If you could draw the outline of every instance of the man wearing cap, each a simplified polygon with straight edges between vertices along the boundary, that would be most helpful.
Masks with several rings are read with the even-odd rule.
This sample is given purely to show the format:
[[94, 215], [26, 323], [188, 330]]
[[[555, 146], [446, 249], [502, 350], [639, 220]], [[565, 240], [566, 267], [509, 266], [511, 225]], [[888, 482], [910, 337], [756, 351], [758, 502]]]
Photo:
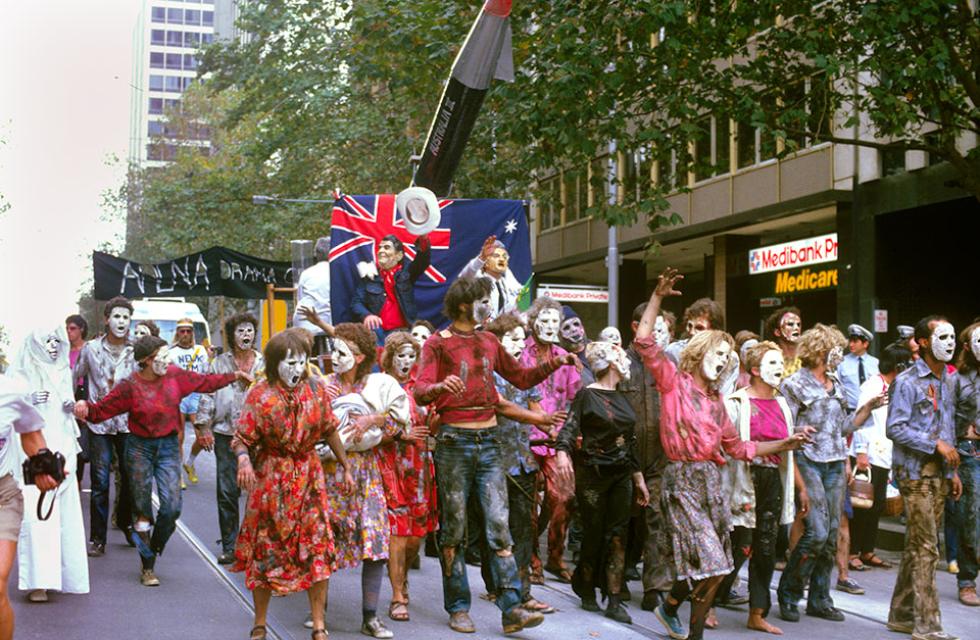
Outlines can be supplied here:
[[866, 352], [873, 337], [872, 333], [858, 324], [850, 324], [848, 328], [848, 335], [849, 353], [845, 355], [837, 370], [837, 376], [843, 386], [845, 398], [850, 412], [856, 409], [861, 387], [867, 380], [879, 374], [879, 360]]
[[[184, 370], [202, 374], [207, 373], [209, 366], [209, 354], [204, 346], [195, 343], [194, 325], [192, 320], [188, 318], [183, 318], [176, 324], [175, 341], [169, 348], [170, 362]], [[178, 433], [179, 450], [182, 456], [184, 439], [184, 430], [183, 425], [187, 423], [194, 425], [199, 403], [199, 394], [193, 393], [181, 399], [180, 410], [183, 421]], [[198, 479], [194, 466], [196, 457], [203, 448], [196, 439], [183, 466], [189, 481], [193, 484], [197, 484]], [[181, 478], [181, 489], [187, 488], [184, 482]]]
[[[297, 285], [297, 304], [293, 317], [293, 326], [303, 328], [309, 331], [318, 339], [318, 343], [323, 341], [324, 331], [317, 325], [308, 320], [302, 309], [312, 309], [322, 321], [329, 325], [333, 323], [330, 293], [330, 264], [329, 260], [330, 242], [330, 237], [322, 237], [317, 240], [314, 249], [314, 256], [316, 264], [304, 270], [300, 276]], [[325, 344], [319, 344], [317, 351], [321, 353], [325, 351]]]
[[472, 259], [461, 271], [459, 277], [480, 277], [489, 279], [492, 285], [491, 294], [491, 308], [489, 321], [504, 313], [515, 311], [517, 302], [522, 286], [509, 268], [509, 254], [504, 244], [491, 234], [484, 242], [480, 255]]

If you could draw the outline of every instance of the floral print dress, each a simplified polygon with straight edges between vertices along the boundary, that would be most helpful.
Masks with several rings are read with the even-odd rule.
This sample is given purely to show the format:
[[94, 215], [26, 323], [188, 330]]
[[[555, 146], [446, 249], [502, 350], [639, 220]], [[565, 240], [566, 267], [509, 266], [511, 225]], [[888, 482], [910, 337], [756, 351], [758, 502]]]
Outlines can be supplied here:
[[[398, 536], [423, 536], [435, 530], [438, 522], [436, 485], [434, 481], [434, 468], [431, 454], [425, 441], [410, 439], [398, 439], [377, 447], [377, 461], [381, 472], [386, 496], [391, 535]], [[412, 380], [402, 385], [408, 394], [411, 407], [412, 425], [425, 425], [425, 409], [417, 406], [412, 395]]]
[[[361, 452], [346, 451], [350, 472], [355, 484], [354, 492], [346, 495], [342, 489], [343, 471], [335, 461], [323, 461], [328, 496], [330, 523], [336, 548], [331, 567], [332, 571], [356, 567], [364, 560], [383, 560], [388, 558], [390, 533], [387, 505], [383, 483], [375, 449]], [[328, 386], [342, 387], [345, 393], [361, 393], [367, 380], [363, 378], [347, 389], [336, 374], [329, 374], [323, 379]], [[384, 436], [394, 436], [400, 429], [400, 425], [387, 418], [382, 430]]]
[[329, 577], [335, 548], [328, 515], [328, 503], [323, 471], [314, 445], [336, 429], [337, 420], [330, 408], [330, 400], [321, 378], [310, 378], [291, 390], [263, 381], [258, 382], [246, 396], [233, 444], [241, 443], [249, 448], [258, 483], [248, 498], [246, 511], [237, 541], [233, 571], [245, 571], [248, 589], [264, 588], [282, 594], [304, 590]]

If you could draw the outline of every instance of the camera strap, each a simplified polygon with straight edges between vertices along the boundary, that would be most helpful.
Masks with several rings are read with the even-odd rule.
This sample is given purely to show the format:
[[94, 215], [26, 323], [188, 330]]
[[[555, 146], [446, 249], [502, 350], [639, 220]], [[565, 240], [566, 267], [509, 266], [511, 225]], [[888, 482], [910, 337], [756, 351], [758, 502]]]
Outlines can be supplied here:
[[56, 495], [53, 496], [45, 515], [42, 515], [42, 505], [44, 498], [47, 493], [56, 494], [57, 490], [52, 492], [46, 491], [41, 491], [38, 500], [36, 510], [36, 516], [39, 521], [47, 521], [50, 517], [53, 511], [54, 506], [57, 499]]

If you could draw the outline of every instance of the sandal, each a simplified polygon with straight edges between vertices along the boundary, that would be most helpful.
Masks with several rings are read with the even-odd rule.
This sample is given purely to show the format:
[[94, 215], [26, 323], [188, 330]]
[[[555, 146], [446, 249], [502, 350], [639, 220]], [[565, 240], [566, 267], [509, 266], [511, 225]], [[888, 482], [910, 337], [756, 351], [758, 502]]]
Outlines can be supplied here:
[[326, 629], [313, 629], [311, 636], [311, 640], [317, 640], [322, 638], [322, 640], [329, 640], [329, 635]]
[[539, 601], [534, 598], [531, 598], [520, 605], [529, 611], [536, 612], [543, 614], [550, 614], [556, 611], [554, 607], [543, 602]]
[[889, 569], [893, 567], [893, 565], [872, 553], [869, 557], [861, 557], [860, 560], [866, 565], [872, 567], [885, 569]]
[[566, 567], [545, 567], [545, 571], [552, 574], [560, 583], [570, 584], [572, 579], [572, 574]]
[[392, 601], [389, 606], [388, 615], [393, 621], [406, 622], [410, 620], [410, 617], [407, 602], [400, 602]]
[[856, 556], [849, 559], [848, 564], [849, 570], [854, 571], [861, 572], [870, 569]]
[[250, 631], [249, 640], [266, 640], [267, 636], [266, 625], [255, 625]]

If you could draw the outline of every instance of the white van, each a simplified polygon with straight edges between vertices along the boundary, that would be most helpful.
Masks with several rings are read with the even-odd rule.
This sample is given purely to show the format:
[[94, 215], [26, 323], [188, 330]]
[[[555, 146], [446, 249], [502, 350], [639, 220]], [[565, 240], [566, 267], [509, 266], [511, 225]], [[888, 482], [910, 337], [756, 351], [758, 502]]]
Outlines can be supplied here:
[[173, 344], [177, 322], [185, 317], [193, 321], [195, 333], [195, 343], [200, 344], [211, 345], [211, 336], [207, 320], [196, 304], [186, 302], [182, 297], [156, 297], [131, 301], [134, 308], [131, 326], [131, 332], [141, 320], [151, 320], [160, 328], [160, 338]]

